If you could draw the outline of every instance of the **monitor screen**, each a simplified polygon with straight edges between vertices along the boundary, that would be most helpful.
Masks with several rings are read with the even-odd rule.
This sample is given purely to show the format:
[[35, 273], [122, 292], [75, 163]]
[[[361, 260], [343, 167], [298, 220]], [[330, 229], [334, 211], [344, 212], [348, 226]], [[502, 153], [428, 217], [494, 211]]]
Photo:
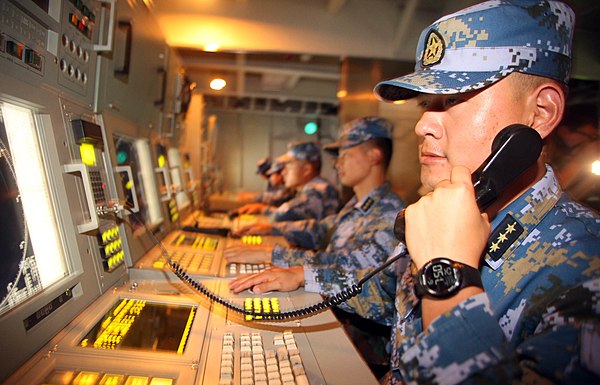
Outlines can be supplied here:
[[45, 12], [48, 13], [49, 9], [49, 1], [51, 0], [33, 0], [34, 4], [35, 4]]
[[35, 258], [26, 226], [22, 204], [20, 200], [13, 164], [10, 160], [7, 137], [3, 122], [0, 119], [0, 151], [6, 156], [0, 156], [0, 213], [0, 225], [3, 230], [0, 234], [0, 246], [3, 251], [3, 256], [0, 260], [0, 268], [2, 272], [0, 276], [0, 287], [3, 291], [1, 296], [2, 300], [1, 310], [8, 307], [9, 303], [17, 299], [21, 291], [26, 290], [26, 283], [28, 276], [33, 286], [33, 291], [41, 289], [35, 262]]
[[[142, 221], [148, 224], [152, 222], [150, 218], [149, 209], [148, 205], [152, 204], [144, 195], [144, 185], [142, 179], [142, 168], [139, 156], [136, 150], [134, 141], [117, 135], [114, 135], [114, 141], [116, 150], [117, 168], [117, 178], [121, 183], [122, 189], [125, 195], [125, 205], [130, 208], [136, 208], [139, 210], [138, 214], [141, 220], [131, 220], [134, 231], [140, 229], [143, 225]], [[124, 169], [119, 169], [124, 166], [130, 167], [131, 174]]]
[[40, 151], [34, 117], [31, 110], [6, 103], [0, 103], [0, 229], [0, 249], [2, 253], [0, 260], [0, 313], [13, 308], [69, 274], [68, 268], [60, 241], [59, 231], [53, 209], [54, 205], [51, 199], [43, 164], [43, 155]]
[[109, 350], [122, 349], [149, 351], [159, 351], [183, 354], [192, 323], [196, 312], [196, 307], [188, 305], [157, 303], [148, 302], [142, 299], [132, 299], [124, 298], [112, 307], [84, 337], [80, 342], [80, 346], [87, 348], [105, 349]]

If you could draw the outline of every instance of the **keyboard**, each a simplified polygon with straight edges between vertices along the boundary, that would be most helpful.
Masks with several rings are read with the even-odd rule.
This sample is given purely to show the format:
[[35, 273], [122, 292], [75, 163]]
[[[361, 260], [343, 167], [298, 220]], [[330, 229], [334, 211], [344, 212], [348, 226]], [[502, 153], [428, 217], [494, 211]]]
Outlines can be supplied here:
[[[172, 261], [176, 262], [190, 274], [195, 274], [206, 275], [210, 274], [214, 258], [214, 254], [188, 252], [182, 251], [176, 251], [169, 254]], [[161, 255], [158, 259], [153, 262], [152, 267], [158, 269], [168, 268], [168, 264], [166, 258]]]
[[[223, 334], [219, 385], [233, 385], [237, 376], [241, 385], [308, 385], [309, 383], [295, 338], [291, 331], [286, 331], [275, 335], [272, 340], [265, 344], [261, 332], [241, 332], [237, 336], [231, 331]], [[236, 356], [239, 356], [239, 365], [236, 361]]]
[[228, 272], [230, 276], [236, 276], [240, 274], [246, 274], [262, 272], [267, 268], [271, 266], [271, 264], [265, 263], [258, 264], [246, 263], [230, 263], [228, 266]]
[[[219, 276], [221, 272], [222, 253], [225, 245], [225, 238], [217, 236], [176, 230], [168, 234], [162, 241], [164, 247], [171, 261], [177, 262], [182, 267], [191, 275], [213, 277]], [[136, 263], [133, 275], [134, 277], [155, 278], [154, 274], [149, 270], [157, 271], [168, 270], [168, 261], [160, 247], [155, 246]]]
[[220, 239], [201, 234], [181, 232], [179, 234], [171, 241], [170, 246], [179, 247], [187, 247], [198, 250], [211, 251], [216, 251], [218, 247]]

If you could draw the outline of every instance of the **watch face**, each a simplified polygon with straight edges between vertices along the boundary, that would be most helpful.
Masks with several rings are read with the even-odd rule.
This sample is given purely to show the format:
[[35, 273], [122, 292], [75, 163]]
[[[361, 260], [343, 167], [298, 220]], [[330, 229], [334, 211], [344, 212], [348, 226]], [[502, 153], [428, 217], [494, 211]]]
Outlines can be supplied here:
[[450, 295], [460, 287], [460, 271], [457, 267], [453, 266], [453, 262], [447, 259], [442, 258], [438, 258], [432, 260], [423, 267], [423, 274], [419, 277], [422, 285], [428, 294], [437, 297], [445, 297]]

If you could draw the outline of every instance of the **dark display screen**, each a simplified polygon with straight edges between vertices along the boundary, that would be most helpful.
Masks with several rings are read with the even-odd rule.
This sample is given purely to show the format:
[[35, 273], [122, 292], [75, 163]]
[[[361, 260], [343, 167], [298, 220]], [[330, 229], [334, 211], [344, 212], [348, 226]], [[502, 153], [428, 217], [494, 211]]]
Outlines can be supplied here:
[[[134, 208], [134, 191], [139, 210], [138, 214], [145, 223], [149, 223], [148, 204], [144, 194], [143, 185], [141, 177], [141, 166], [139, 158], [134, 146], [134, 142], [125, 138], [118, 136], [114, 136], [117, 164], [120, 166], [130, 166], [133, 180], [131, 181], [127, 172], [119, 172], [118, 176], [122, 186], [125, 197], [127, 207]], [[144, 226], [139, 220], [133, 220], [132, 225], [135, 230]], [[132, 186], [136, 187], [133, 190]]]
[[155, 303], [151, 303], [144, 300], [124, 298], [113, 306], [103, 317], [85, 336], [79, 344], [83, 347], [112, 350], [119, 349], [128, 349], [150, 351], [165, 351], [183, 354], [189, 333], [197, 307], [184, 305]]
[[1, 115], [0, 117], [0, 234], [0, 248], [2, 255], [0, 259], [0, 312], [4, 311], [41, 290], [42, 286], [40, 279], [34, 254], [26, 224], [20, 193], [16, 182], [16, 178], [10, 152], [6, 129]]
[[35, 4], [47, 13], [48, 13], [49, 9], [49, 0], [33, 0], [34, 4]]

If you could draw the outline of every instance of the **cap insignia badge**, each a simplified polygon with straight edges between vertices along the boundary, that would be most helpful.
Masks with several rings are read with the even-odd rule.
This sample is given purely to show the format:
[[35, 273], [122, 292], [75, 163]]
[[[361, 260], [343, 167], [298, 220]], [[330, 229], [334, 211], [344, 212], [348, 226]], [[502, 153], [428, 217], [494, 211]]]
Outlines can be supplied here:
[[443, 37], [437, 31], [432, 29], [429, 32], [426, 39], [426, 43], [425, 50], [423, 55], [422, 62], [423, 66], [429, 66], [434, 65], [440, 62], [443, 57], [445, 48]]

